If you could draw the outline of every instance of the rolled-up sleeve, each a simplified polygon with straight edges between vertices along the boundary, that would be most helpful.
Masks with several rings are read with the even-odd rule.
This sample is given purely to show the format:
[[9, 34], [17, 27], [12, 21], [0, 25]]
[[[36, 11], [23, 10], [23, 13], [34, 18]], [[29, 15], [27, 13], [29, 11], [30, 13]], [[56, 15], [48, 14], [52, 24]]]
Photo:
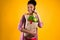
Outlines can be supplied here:
[[41, 20], [39, 16], [37, 14], [38, 22], [38, 27], [42, 28], [42, 22], [39, 20]]
[[24, 15], [23, 15], [18, 25], [18, 30], [21, 30], [22, 28], [23, 23], [24, 25], [25, 19]]
[[39, 19], [38, 21], [38, 27], [42, 28], [42, 21], [41, 23]]

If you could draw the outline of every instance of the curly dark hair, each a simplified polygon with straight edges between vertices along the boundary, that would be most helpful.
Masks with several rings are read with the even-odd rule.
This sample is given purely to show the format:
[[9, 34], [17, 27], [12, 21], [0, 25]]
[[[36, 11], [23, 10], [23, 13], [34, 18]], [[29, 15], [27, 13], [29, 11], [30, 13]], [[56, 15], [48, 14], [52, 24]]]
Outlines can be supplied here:
[[34, 0], [29, 0], [28, 3], [29, 4], [34, 4], [32, 5], [36, 6], [36, 1]]

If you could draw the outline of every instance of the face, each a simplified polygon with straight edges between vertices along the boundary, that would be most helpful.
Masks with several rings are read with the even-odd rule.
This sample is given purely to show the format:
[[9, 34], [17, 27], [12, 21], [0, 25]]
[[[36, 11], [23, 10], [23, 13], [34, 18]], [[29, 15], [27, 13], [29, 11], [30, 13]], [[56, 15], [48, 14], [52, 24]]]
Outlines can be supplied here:
[[32, 4], [28, 4], [28, 12], [31, 13], [34, 11], [34, 5]]

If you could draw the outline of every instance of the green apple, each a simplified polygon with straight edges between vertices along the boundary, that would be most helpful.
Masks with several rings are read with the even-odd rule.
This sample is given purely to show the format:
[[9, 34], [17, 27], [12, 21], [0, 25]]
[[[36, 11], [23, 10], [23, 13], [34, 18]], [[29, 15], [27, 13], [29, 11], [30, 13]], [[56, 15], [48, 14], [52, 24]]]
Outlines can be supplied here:
[[36, 22], [39, 20], [36, 18], [33, 19], [35, 23]]

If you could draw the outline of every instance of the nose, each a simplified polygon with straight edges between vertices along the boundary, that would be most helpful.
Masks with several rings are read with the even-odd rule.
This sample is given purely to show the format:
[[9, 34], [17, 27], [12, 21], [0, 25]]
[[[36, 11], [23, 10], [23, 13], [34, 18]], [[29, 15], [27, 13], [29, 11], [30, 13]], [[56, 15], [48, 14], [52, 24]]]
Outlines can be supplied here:
[[32, 8], [28, 8], [28, 10], [32, 10]]

